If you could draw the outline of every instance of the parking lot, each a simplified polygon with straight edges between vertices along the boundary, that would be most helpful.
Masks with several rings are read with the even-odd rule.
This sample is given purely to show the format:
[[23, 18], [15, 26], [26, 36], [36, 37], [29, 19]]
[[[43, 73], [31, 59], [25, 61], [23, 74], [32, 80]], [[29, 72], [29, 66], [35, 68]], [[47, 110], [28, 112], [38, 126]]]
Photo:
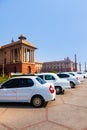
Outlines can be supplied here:
[[0, 130], [87, 130], [87, 79], [85, 79], [85, 81], [79, 85], [74, 89], [68, 89], [66, 90], [64, 95], [57, 95], [55, 101], [52, 101], [47, 104], [46, 107], [42, 108], [33, 108], [32, 105], [28, 104], [8, 103], [0, 103]]

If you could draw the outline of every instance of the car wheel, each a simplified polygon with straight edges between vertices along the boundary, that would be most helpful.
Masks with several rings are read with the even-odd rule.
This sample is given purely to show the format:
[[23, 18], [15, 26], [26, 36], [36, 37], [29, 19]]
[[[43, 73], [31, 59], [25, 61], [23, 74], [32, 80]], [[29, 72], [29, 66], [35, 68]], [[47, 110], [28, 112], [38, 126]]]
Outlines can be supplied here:
[[75, 84], [72, 82], [70, 82], [70, 84], [71, 88], [75, 88]]
[[62, 88], [60, 86], [56, 86], [55, 88], [56, 90], [56, 94], [61, 94], [62, 92]]
[[33, 97], [31, 102], [34, 107], [38, 108], [43, 106], [45, 102], [44, 103], [44, 99], [40, 96], [38, 95]]

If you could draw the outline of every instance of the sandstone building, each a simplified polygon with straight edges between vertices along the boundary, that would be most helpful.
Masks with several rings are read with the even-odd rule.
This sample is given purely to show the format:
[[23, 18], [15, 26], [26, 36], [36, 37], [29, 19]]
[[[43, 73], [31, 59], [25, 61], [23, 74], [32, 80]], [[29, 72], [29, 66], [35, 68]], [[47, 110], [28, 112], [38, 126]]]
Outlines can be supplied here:
[[24, 74], [27, 73], [33, 73], [31, 74], [42, 72], [53, 72], [51, 71], [55, 72], [70, 71], [77, 71], [77, 64], [76, 55], [75, 58], [75, 62], [71, 61], [68, 57], [63, 60], [59, 61], [42, 62], [35, 62], [34, 57], [34, 53], [35, 49], [37, 49], [33, 44], [27, 41], [26, 42], [26, 37], [24, 35], [21, 35], [17, 38], [20, 40], [16, 41], [13, 41], [12, 39], [11, 43], [1, 46], [0, 47], [0, 74], [4, 75], [3, 74], [5, 73], [8, 74], [12, 72], [17, 73], [15, 72], [20, 72]]
[[39, 61], [35, 62], [35, 71], [36, 69], [35, 73], [40, 73], [43, 67], [43, 62], [37, 62]]
[[[70, 58], [68, 57], [67, 58], [64, 58], [64, 60], [60, 60], [60, 61], [50, 61], [50, 62], [44, 62], [42, 63], [42, 66], [41, 65], [39, 66], [39, 72], [66, 72], [66, 71], [77, 71], [77, 63], [70, 60]], [[37, 72], [38, 72], [38, 69]], [[39, 64], [39, 63], [38, 64]], [[40, 67], [41, 66], [41, 67]]]
[[26, 37], [23, 35], [21, 35], [17, 38], [19, 38], [19, 40], [15, 42], [12, 39], [12, 42], [8, 44], [1, 46], [0, 47], [0, 73], [6, 73], [15, 72], [30, 73], [35, 73], [35, 66], [34, 57], [34, 53], [35, 49], [37, 49], [33, 44], [27, 41], [26, 42]]

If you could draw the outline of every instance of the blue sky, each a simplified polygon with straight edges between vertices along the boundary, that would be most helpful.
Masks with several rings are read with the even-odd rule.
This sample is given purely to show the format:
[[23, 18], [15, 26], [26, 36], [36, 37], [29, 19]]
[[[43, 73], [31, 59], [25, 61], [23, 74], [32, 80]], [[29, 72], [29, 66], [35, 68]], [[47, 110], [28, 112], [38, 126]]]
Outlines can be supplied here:
[[27, 42], [28, 41], [32, 43], [38, 48], [35, 52], [35, 60], [38, 61], [44, 62], [45, 61], [53, 61], [62, 60], [67, 57], [71, 57], [69, 58], [74, 61], [74, 56], [76, 53], [78, 64], [80, 61], [83, 66], [86, 61], [87, 63], [87, 54], [86, 56], [87, 50], [87, 0], [0, 0], [0, 45], [4, 45], [5, 44], [10, 43], [12, 38], [16, 41], [17, 41], [20, 34], [24, 34], [27, 38]]

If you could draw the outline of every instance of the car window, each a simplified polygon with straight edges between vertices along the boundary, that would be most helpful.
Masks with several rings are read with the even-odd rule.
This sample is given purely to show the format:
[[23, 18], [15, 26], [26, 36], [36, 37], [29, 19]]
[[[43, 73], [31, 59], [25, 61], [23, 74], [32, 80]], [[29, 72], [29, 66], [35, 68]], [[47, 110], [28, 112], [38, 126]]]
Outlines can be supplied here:
[[70, 74], [74, 76], [76, 75], [72, 73], [71, 73]]
[[34, 83], [32, 79], [28, 78], [20, 78], [16, 79], [12, 79], [4, 83], [1, 87], [4, 88], [17, 88], [26, 87], [30, 87], [34, 85]]
[[57, 75], [61, 78], [68, 78], [70, 76], [66, 74], [59, 74]]
[[28, 78], [20, 78], [19, 81], [19, 87], [30, 87], [34, 85], [34, 83], [32, 79]]
[[19, 80], [17, 79], [12, 79], [8, 81], [1, 85], [3, 86], [0, 87], [5, 88], [15, 88], [19, 87]]
[[57, 74], [58, 77], [59, 75], [59, 78], [62, 78], [62, 75], [61, 74]]
[[47, 82], [45, 81], [39, 77], [37, 77], [36, 80], [41, 84], [45, 84]]
[[43, 79], [43, 75], [38, 75], [38, 78], [39, 76], [42, 80]]
[[55, 78], [51, 75], [45, 75], [45, 80], [55, 80]]

